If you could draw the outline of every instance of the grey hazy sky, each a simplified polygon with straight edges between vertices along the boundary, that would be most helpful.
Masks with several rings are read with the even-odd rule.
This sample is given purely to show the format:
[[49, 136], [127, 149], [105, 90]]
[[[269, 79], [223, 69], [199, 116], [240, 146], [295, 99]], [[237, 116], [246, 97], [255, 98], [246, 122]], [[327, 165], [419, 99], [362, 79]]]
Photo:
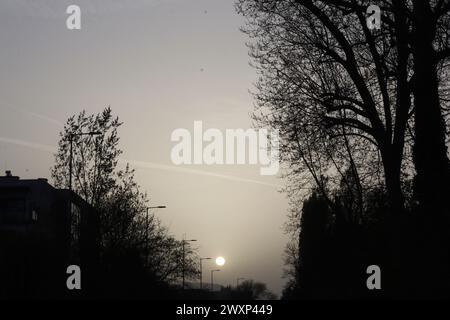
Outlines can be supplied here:
[[[122, 155], [137, 171], [137, 180], [150, 197], [151, 205], [167, 205], [167, 209], [156, 212], [176, 237], [181, 238], [183, 233], [198, 240], [200, 256], [224, 256], [227, 262], [215, 279], [220, 284], [234, 284], [236, 277], [252, 278], [267, 283], [274, 292], [280, 293], [282, 285], [282, 253], [287, 240], [282, 227], [288, 212], [288, 201], [276, 188], [284, 182], [276, 177], [259, 176], [259, 165], [190, 166], [172, 167], [170, 151], [174, 144], [169, 138], [175, 128], [193, 129], [193, 120], [202, 120], [205, 128], [251, 128], [250, 114], [254, 103], [248, 92], [256, 78], [255, 70], [249, 66], [245, 35], [237, 29], [245, 22], [234, 11], [233, 0], [97, 0], [93, 1], [79, 0], [0, 0], [0, 167], [24, 178], [48, 177], [53, 161], [52, 149], [56, 148], [59, 133], [66, 118], [84, 109], [91, 113], [99, 112], [108, 104], [124, 123], [120, 130]], [[66, 28], [66, 7], [71, 4], [80, 5], [82, 12], [82, 30], [71, 31]], [[205, 270], [211, 268], [205, 263]]]

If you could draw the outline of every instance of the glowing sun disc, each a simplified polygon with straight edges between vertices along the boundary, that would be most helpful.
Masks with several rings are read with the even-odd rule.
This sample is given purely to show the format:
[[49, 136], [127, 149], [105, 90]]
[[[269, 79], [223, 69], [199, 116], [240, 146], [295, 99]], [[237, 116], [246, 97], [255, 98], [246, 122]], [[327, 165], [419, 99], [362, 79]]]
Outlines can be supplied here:
[[215, 261], [217, 265], [222, 266], [225, 264], [225, 259], [223, 257], [219, 256], [220, 257], [217, 257]]

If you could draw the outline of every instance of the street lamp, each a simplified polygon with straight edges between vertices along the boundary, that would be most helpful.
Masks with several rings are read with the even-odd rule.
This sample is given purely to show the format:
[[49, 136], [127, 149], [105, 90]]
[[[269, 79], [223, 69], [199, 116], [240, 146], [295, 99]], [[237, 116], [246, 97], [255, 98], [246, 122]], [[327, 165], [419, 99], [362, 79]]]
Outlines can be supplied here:
[[240, 279], [241, 280], [245, 280], [245, 278], [239, 277], [236, 279], [236, 290], [238, 287]]
[[148, 263], [149, 253], [149, 209], [162, 209], [167, 207], [165, 206], [154, 206], [152, 207], [146, 207], [146, 245], [146, 258], [145, 262]]
[[213, 274], [214, 272], [218, 272], [222, 270], [219, 269], [214, 269], [216, 270], [211, 270], [211, 292], [215, 291], [214, 290], [214, 286], [213, 288], [214, 283], [213, 278]]
[[213, 258], [209, 257], [204, 257], [206, 258], [200, 258], [200, 289], [202, 289], [202, 261], [205, 260], [210, 260]]
[[184, 291], [185, 287], [185, 246], [186, 242], [194, 242], [198, 240], [192, 239], [188, 239], [190, 240], [183, 239], [182, 242], [182, 252], [183, 256], [182, 267], [182, 288]]
[[102, 133], [98, 131], [92, 131], [94, 132], [78, 133], [70, 133], [69, 136], [70, 146], [69, 165], [69, 190], [72, 191], [72, 171], [73, 153], [73, 138], [76, 136], [80, 136], [87, 135], [92, 136], [97, 135], [101, 135]]

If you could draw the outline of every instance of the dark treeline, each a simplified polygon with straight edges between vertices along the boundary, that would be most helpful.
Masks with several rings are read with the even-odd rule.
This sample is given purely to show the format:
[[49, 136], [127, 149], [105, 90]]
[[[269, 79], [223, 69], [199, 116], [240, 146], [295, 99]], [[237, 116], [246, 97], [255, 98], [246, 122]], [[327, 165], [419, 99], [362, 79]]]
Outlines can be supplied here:
[[273, 300], [277, 299], [277, 296], [267, 289], [266, 284], [260, 282], [256, 282], [252, 280], [244, 280], [239, 284], [235, 287], [230, 286], [222, 287], [220, 291], [216, 293], [216, 298], [224, 300]]
[[[375, 190], [368, 198], [363, 217], [359, 217], [350, 209], [353, 204], [349, 198], [338, 194], [334, 195], [333, 208], [330, 207], [326, 199], [317, 191], [313, 191], [312, 195], [304, 201], [301, 213], [300, 230], [295, 254], [291, 255], [292, 269], [292, 280], [284, 291], [284, 298], [323, 298], [332, 299], [365, 298], [381, 298], [385, 297], [383, 292], [368, 290], [366, 284], [367, 275], [366, 270], [369, 265], [378, 265], [383, 271], [389, 264], [389, 257], [386, 253], [387, 248], [385, 228], [381, 215], [388, 209], [386, 205], [386, 197], [382, 190]], [[416, 282], [405, 283], [403, 289], [402, 296], [420, 296]], [[405, 273], [401, 277], [412, 279], [416, 278], [415, 274], [419, 269], [413, 267], [398, 271]], [[410, 241], [416, 240], [404, 230], [401, 236], [408, 236]], [[410, 252], [411, 258], [415, 257], [416, 252]], [[417, 248], [417, 244], [411, 243], [411, 248]], [[404, 225], [412, 232], [412, 227]], [[410, 250], [406, 246], [403, 250]], [[383, 285], [386, 279], [382, 278]]]
[[[434, 0], [393, 0], [371, 1], [336, 0], [325, 1], [305, 0], [238, 0], [236, 9], [248, 19], [243, 31], [250, 37], [250, 56], [259, 73], [255, 95], [257, 105], [254, 117], [259, 125], [279, 129], [282, 160], [288, 168], [288, 191], [292, 204], [292, 214], [289, 229], [295, 237], [287, 249], [288, 274], [291, 279], [284, 295], [291, 298], [326, 298], [385, 297], [448, 298], [450, 290], [450, 204], [448, 200], [450, 169], [447, 148], [449, 137], [449, 119], [450, 5], [448, 1]], [[366, 286], [366, 268], [370, 265], [379, 265], [382, 275], [382, 291], [368, 290]], [[379, 17], [374, 10], [370, 5], [377, 5], [380, 10]]]

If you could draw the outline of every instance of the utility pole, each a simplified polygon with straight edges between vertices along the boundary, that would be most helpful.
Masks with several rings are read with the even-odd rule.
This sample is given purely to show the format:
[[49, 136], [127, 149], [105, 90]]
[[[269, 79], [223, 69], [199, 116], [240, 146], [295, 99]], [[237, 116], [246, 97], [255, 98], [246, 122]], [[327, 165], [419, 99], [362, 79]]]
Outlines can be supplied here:
[[194, 242], [198, 240], [193, 239], [186, 240], [184, 235], [183, 234], [182, 246], [182, 288], [184, 291], [185, 287], [185, 246], [186, 242]]
[[155, 206], [151, 207], [146, 207], [146, 240], [145, 244], [146, 248], [146, 258], [145, 262], [146, 264], [148, 263], [149, 255], [149, 209], [162, 209], [167, 207], [165, 206]]
[[214, 272], [218, 272], [222, 270], [218, 269], [215, 269], [217, 270], [211, 270], [211, 292], [215, 291], [214, 290], [214, 281], [213, 274]]
[[200, 289], [204, 288], [203, 287], [202, 282], [202, 261], [205, 260], [210, 260], [213, 258], [207, 257], [203, 258], [200, 258]]

